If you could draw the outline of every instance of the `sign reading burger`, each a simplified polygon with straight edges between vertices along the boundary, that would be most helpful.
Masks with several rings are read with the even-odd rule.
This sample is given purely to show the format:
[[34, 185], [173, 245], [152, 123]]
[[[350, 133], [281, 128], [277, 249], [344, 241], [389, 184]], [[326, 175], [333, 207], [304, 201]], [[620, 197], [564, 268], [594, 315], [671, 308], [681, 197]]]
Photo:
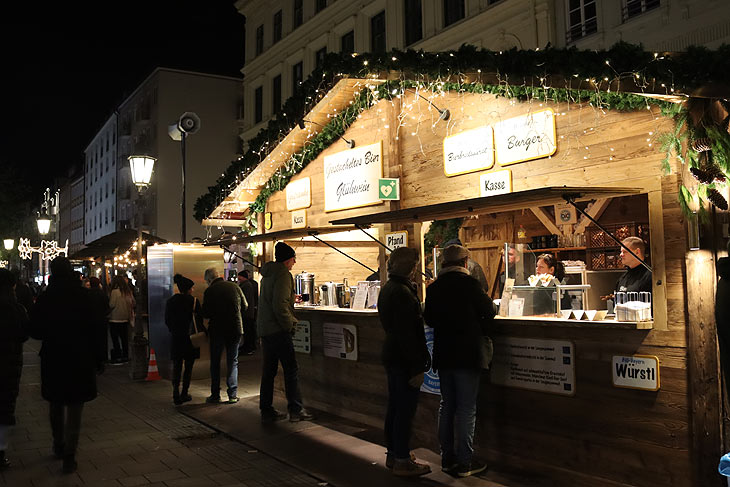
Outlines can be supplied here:
[[381, 203], [379, 192], [379, 180], [382, 176], [382, 141], [366, 146], [344, 151], [324, 157], [324, 177], [325, 211], [329, 212], [372, 205]]

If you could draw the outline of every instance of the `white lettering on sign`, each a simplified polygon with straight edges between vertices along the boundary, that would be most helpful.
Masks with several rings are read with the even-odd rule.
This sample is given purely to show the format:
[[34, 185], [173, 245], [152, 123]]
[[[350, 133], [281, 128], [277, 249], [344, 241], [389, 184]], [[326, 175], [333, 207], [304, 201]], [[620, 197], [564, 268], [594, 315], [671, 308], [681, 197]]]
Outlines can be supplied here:
[[505, 170], [495, 171], [480, 175], [480, 196], [490, 196], [508, 193], [512, 193], [512, 175], [509, 169]]
[[635, 355], [633, 356], [613, 356], [612, 361], [612, 367], [613, 385], [617, 387], [656, 391], [660, 389], [659, 360], [656, 356]]
[[400, 232], [386, 233], [386, 241], [385, 243], [388, 248], [392, 250], [403, 247], [407, 247], [408, 243], [408, 231], [402, 231]]
[[495, 151], [497, 160], [502, 166], [550, 156], [554, 154], [557, 148], [556, 141], [556, 128], [554, 111], [548, 109], [508, 119], [496, 124], [494, 128]]
[[328, 212], [371, 205], [380, 203], [378, 182], [382, 175], [382, 141], [377, 143], [333, 154], [324, 158], [325, 211]]
[[494, 145], [493, 130], [491, 126], [484, 126], [447, 137], [443, 141], [444, 163], [444, 172], [447, 177], [491, 168], [494, 163]]
[[291, 228], [306, 228], [307, 224], [306, 217], [306, 209], [294, 211], [291, 214], [292, 219], [292, 223]]
[[286, 196], [287, 210], [291, 211], [304, 208], [311, 206], [311, 181], [309, 177], [299, 179], [289, 182], [285, 188]]
[[498, 337], [493, 340], [494, 346], [494, 353], [491, 369], [491, 382], [495, 384], [571, 396], [575, 394], [574, 345], [571, 341], [532, 339], [509, 337]]

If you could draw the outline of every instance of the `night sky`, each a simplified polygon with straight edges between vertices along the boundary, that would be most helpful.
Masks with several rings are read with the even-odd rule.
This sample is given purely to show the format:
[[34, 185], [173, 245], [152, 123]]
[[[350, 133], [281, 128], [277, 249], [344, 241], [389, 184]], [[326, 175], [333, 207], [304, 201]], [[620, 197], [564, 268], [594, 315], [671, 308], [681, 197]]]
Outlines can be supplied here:
[[12, 165], [20, 170], [25, 180], [37, 189], [50, 184], [53, 176], [66, 174], [69, 165], [82, 161], [84, 149], [112, 112], [155, 67], [160, 66], [235, 76], [239, 76], [243, 61], [244, 18], [236, 11], [232, 0], [126, 0], [115, 2], [102, 0], [93, 2], [6, 2], [0, 11], [0, 38], [2, 42], [2, 114], [0, 126], [0, 165]]

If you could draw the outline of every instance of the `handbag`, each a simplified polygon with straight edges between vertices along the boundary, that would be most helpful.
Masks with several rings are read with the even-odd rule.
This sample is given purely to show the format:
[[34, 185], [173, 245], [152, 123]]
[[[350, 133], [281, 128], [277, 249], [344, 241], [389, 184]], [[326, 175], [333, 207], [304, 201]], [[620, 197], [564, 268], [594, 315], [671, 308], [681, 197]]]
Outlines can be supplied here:
[[197, 302], [197, 298], [195, 298], [194, 303], [193, 310], [191, 318], [191, 327], [193, 332], [190, 336], [190, 338], [193, 348], [200, 348], [207, 343], [207, 333], [204, 331], [199, 331], [197, 323], [195, 317], [195, 310]]
[[481, 336], [479, 340], [480, 352], [480, 364], [481, 368], [485, 369], [489, 369], [493, 356], [494, 349], [493, 348], [493, 343], [490, 337], [486, 336]]

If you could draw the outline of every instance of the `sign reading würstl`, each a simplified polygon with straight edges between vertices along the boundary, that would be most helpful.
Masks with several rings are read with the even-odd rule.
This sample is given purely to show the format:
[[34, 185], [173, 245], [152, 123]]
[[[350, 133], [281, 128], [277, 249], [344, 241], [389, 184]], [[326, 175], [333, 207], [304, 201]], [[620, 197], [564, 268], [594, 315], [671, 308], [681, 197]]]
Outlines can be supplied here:
[[447, 137], [443, 141], [444, 165], [444, 172], [447, 177], [491, 168], [494, 163], [494, 151], [493, 130], [491, 126], [484, 126]]
[[311, 204], [311, 182], [309, 177], [304, 178], [292, 181], [285, 187], [286, 195], [287, 210], [291, 211], [299, 209], [308, 208]]
[[325, 211], [328, 212], [360, 207], [377, 204], [381, 202], [379, 195], [379, 180], [382, 176], [382, 141], [370, 145], [340, 152], [324, 157], [324, 177]]
[[505, 120], [496, 124], [494, 128], [494, 137], [497, 162], [502, 166], [550, 156], [556, 152], [556, 129], [554, 112], [550, 109], [540, 111], [535, 112]]

